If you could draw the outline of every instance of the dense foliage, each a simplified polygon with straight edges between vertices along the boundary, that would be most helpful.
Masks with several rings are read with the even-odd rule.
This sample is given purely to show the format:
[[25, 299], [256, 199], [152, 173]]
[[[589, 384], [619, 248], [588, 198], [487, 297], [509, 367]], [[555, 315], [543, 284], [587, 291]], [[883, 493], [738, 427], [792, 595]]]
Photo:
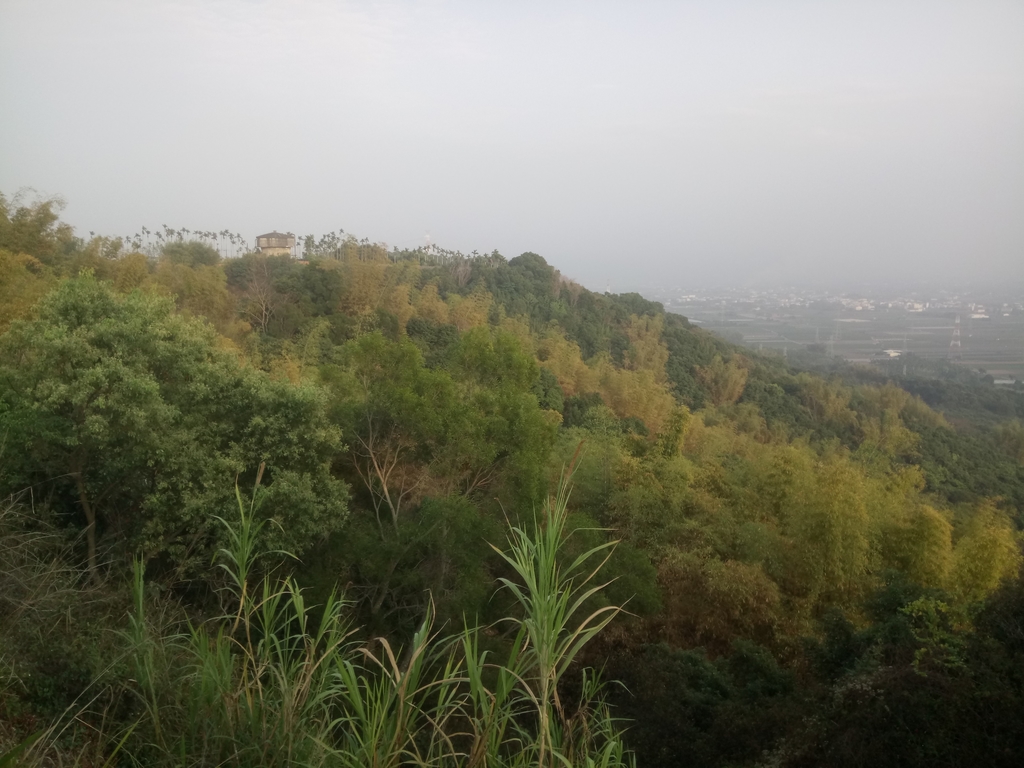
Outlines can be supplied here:
[[[589, 668], [624, 683], [603, 688], [619, 726], [601, 715], [607, 739], [569, 750], [579, 765], [590, 747], [620, 760], [617, 726], [640, 765], [1015, 765], [1024, 760], [1024, 652], [1020, 530], [1024, 517], [1024, 397], [957, 369], [917, 367], [906, 377], [810, 357], [788, 361], [736, 348], [635, 294], [598, 295], [563, 277], [540, 256], [391, 250], [336, 235], [306, 241], [306, 260], [248, 252], [226, 260], [210, 244], [171, 230], [154, 245], [102, 237], [83, 242], [59, 221], [57, 201], [0, 200], [0, 492], [4, 497], [0, 644], [5, 688], [0, 695], [0, 749], [55, 721], [46, 749], [99, 764], [117, 750], [167, 761], [176, 746], [158, 732], [160, 714], [188, 723], [188, 665], [225, 663], [223, 697], [241, 696], [235, 676], [326, 657], [322, 638], [350, 625], [378, 667], [354, 665], [352, 687], [394, 684], [417, 647], [431, 648], [431, 679], [461, 703], [427, 740], [468, 733], [472, 695], [495, 696], [501, 669], [519, 673], [536, 699], [532, 711], [511, 708], [508, 723], [542, 755], [587, 717], [598, 688]], [[561, 500], [567, 536], [545, 550], [566, 569], [620, 540], [596, 576], [606, 588], [583, 593], [562, 628], [591, 640], [585, 647], [553, 643], [564, 663], [544, 655], [531, 594], [568, 595], [581, 584], [544, 580], [499, 546], [509, 531], [520, 555], [545, 538], [530, 523], [570, 464], [574, 490]], [[261, 553], [247, 582], [222, 560], [238, 531], [219, 522], [235, 508], [234, 487], [255, 485]], [[484, 652], [506, 659], [467, 690], [443, 683], [469, 671]], [[219, 709], [210, 740], [244, 741], [238, 711]], [[184, 765], [248, 764], [222, 744], [216, 760], [193, 743]], [[162, 652], [161, 692], [146, 690], [138, 663]], [[427, 643], [429, 625], [448, 637], [469, 625], [461, 646]], [[299, 727], [318, 733], [333, 704]], [[294, 645], [282, 656], [265, 656], [272, 638]], [[582, 619], [615, 616], [597, 635]], [[296, 762], [326, 760], [308, 743]], [[331, 665], [354, 663], [334, 644]], [[406, 761], [420, 736], [402, 735]], [[291, 618], [258, 617], [275, 604]], [[380, 649], [403, 647], [390, 667]]]

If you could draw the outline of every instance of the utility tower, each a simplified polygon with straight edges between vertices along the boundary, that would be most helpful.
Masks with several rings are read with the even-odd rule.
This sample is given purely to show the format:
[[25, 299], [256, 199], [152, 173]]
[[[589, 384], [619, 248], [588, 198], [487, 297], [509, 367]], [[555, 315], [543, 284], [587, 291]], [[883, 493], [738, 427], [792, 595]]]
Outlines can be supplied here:
[[951, 340], [947, 357], [948, 360], [962, 360], [961, 336], [960, 329], [960, 316], [958, 313], [956, 317]]

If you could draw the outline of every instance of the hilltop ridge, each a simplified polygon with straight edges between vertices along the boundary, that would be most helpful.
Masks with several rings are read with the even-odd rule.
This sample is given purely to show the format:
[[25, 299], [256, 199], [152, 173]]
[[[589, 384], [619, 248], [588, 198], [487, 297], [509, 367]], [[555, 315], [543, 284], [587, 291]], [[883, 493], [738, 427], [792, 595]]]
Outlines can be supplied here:
[[[560, 691], [569, 702], [583, 668], [601, 668], [626, 685], [604, 695], [633, 724], [623, 737], [641, 765], [756, 765], [768, 751], [777, 765], [924, 763], [939, 753], [1009, 765], [1024, 752], [1015, 713], [1024, 702], [1024, 681], [1001, 670], [1021, 668], [1021, 640], [1006, 629], [1018, 617], [1024, 489], [1024, 395], [967, 378], [892, 377], [883, 368], [832, 363], [823, 368], [734, 345], [639, 295], [589, 292], [535, 253], [468, 255], [423, 249], [400, 252], [342, 235], [308, 240], [303, 258], [247, 252], [225, 259], [209, 243], [181, 236], [151, 247], [109, 237], [76, 238], [50, 200], [22, 206], [0, 199], [0, 491], [12, 513], [0, 519], [11, 542], [43, 525], [60, 545], [39, 555], [65, 564], [63, 587], [33, 614], [5, 604], [0, 653], [17, 652], [16, 683], [0, 696], [0, 728], [18, 730], [16, 711], [35, 723], [62, 711], [103, 674], [111, 690], [133, 691], [134, 677], [101, 668], [111, 623], [121, 622], [133, 560], [163, 596], [160, 610], [216, 622], [225, 576], [211, 564], [226, 545], [218, 521], [234, 503], [233, 484], [259, 488], [254, 514], [266, 524], [266, 573], [288, 572], [314, 605], [342, 587], [361, 638], [410, 643], [423, 619], [497, 627], [481, 641], [498, 654], [512, 642], [501, 622], [520, 609], [499, 586], [512, 572], [493, 547], [508, 525], [530, 520], [571, 465], [573, 490], [565, 500], [568, 558], [620, 541], [599, 575], [610, 584], [583, 603], [588, 611], [629, 603], [577, 659]], [[35, 643], [37, 618], [56, 611], [70, 618], [48, 648]], [[45, 577], [0, 569], [0, 586]], [[895, 710], [916, 736], [892, 725]]]

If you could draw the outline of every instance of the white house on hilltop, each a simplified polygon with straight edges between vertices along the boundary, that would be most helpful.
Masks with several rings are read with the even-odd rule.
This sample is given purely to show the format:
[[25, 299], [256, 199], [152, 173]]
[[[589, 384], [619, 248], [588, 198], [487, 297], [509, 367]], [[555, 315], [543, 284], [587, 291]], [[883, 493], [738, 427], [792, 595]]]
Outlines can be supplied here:
[[296, 244], [296, 239], [294, 235], [290, 233], [280, 233], [276, 231], [257, 236], [257, 248], [262, 254], [269, 255], [291, 255]]

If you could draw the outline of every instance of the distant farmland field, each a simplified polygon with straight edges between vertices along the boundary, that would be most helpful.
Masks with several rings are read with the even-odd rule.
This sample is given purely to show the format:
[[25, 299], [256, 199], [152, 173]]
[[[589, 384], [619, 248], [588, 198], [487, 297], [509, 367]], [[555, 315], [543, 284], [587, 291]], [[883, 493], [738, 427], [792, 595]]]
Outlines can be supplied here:
[[[945, 359], [949, 353], [957, 312], [945, 309], [916, 312], [901, 310], [859, 311], [835, 308], [787, 308], [767, 315], [735, 307], [675, 304], [668, 310], [686, 315], [702, 327], [751, 347], [765, 350], [802, 349], [817, 343], [834, 354], [853, 362], [878, 361], [884, 350], [899, 350], [924, 359]], [[969, 314], [961, 314], [959, 364], [986, 371], [996, 377], [1024, 378], [1024, 313], [1017, 311], [1005, 316], [995, 312], [990, 319], [970, 319]]]

